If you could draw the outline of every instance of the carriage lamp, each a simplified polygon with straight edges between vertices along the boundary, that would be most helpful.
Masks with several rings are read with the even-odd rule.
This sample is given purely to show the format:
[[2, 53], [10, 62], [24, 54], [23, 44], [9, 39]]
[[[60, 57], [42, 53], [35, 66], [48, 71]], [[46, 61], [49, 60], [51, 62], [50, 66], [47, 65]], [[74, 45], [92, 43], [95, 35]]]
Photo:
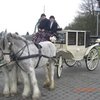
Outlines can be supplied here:
[[97, 0], [98, 4], [98, 8], [100, 8], [100, 0]]
[[95, 42], [99, 44], [100, 47], [100, 38], [98, 38], [98, 40], [97, 38]]
[[100, 0], [97, 0], [98, 5], [96, 9], [97, 15], [97, 37], [99, 34], [99, 19], [100, 7]]

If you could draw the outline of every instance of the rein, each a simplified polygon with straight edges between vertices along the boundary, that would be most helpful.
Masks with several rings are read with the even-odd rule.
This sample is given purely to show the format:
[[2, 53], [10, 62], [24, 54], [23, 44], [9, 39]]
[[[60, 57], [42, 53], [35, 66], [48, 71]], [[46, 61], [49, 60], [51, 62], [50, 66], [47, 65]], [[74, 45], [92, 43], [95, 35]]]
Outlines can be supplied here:
[[[19, 50], [16, 54], [13, 52], [11, 48], [12, 48], [12, 46], [11, 44], [10, 51], [11, 51], [10, 56], [11, 59], [16, 62], [16, 63], [22, 70], [26, 72], [19, 64], [18, 61], [27, 59], [37, 57], [39, 57], [37, 64], [35, 67], [36, 69], [38, 67], [40, 60], [42, 56], [41, 51], [41, 47], [36, 44], [35, 44], [38, 49], [38, 54], [30, 55], [29, 48], [29, 44], [25, 42], [26, 45]], [[27, 47], [28, 52], [28, 56], [21, 56], [23, 53], [26, 47]], [[17, 56], [19, 53], [21, 54], [18, 56]], [[22, 53], [20, 53], [20, 52], [21, 52]]]
[[[52, 57], [48, 57], [48, 56], [44, 55], [41, 54], [41, 47], [40, 46], [36, 46], [38, 48], [38, 54], [33, 54], [33, 55], [30, 55], [30, 53], [29, 53], [29, 48], [27, 46], [29, 45], [26, 45], [20, 50], [15, 54], [12, 52], [12, 54], [10, 56], [12, 58], [12, 60], [17, 62], [17, 64], [19, 67], [20, 65], [18, 64], [18, 61], [22, 60], [29, 59], [29, 58], [35, 58], [35, 57], [39, 57], [38, 62], [37, 62], [37, 65], [34, 67], [37, 68], [39, 64], [41, 57], [45, 57], [45, 58], [52, 58]], [[28, 56], [21, 56], [23, 53], [26, 47], [28, 48], [28, 53], [29, 55]], [[22, 53], [20, 54], [20, 56], [17, 56], [18, 53], [20, 53], [21, 50], [23, 50]], [[38, 44], [39, 45], [39, 44]], [[53, 58], [54, 58], [54, 57]]]

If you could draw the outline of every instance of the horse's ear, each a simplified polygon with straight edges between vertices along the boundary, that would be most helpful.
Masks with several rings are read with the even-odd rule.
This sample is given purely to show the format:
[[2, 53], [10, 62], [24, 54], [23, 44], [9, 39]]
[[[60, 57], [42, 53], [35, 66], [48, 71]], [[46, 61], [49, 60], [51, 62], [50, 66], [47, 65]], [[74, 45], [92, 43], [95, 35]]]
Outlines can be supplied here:
[[11, 33], [9, 33], [8, 32], [7, 37], [13, 37]]
[[4, 31], [2, 31], [1, 34], [1, 38], [4, 38], [6, 36], [6, 32]]
[[7, 34], [7, 29], [5, 29], [5, 34]]
[[12, 34], [10, 33], [8, 33], [6, 37], [8, 41], [10, 41], [12, 37]]

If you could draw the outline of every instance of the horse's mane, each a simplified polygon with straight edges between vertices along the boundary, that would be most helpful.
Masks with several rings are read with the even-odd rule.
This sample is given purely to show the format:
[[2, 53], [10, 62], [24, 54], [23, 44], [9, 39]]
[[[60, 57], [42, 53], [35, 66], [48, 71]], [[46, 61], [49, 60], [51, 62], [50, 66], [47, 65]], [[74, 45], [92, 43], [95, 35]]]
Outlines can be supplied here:
[[8, 38], [12, 38], [18, 40], [24, 40], [22, 41], [27, 42], [26, 38], [23, 37], [14, 33], [15, 34], [11, 33], [8, 33], [7, 36]]

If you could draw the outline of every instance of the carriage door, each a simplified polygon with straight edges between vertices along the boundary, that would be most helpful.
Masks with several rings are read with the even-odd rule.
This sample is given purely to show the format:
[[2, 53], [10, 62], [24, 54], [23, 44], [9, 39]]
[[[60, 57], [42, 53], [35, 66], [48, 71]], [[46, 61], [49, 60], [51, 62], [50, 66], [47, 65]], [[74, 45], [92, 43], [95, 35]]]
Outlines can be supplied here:
[[78, 57], [82, 59], [83, 58], [87, 48], [86, 48], [85, 44], [86, 46], [86, 32], [84, 31], [81, 32], [80, 30], [78, 33], [78, 36], [77, 46], [78, 52]]
[[68, 34], [67, 38], [68, 36], [67, 43], [67, 47], [68, 51], [70, 51], [73, 55], [76, 60], [78, 60], [82, 59], [85, 52], [85, 32], [75, 31], [71, 32], [66, 33]]

